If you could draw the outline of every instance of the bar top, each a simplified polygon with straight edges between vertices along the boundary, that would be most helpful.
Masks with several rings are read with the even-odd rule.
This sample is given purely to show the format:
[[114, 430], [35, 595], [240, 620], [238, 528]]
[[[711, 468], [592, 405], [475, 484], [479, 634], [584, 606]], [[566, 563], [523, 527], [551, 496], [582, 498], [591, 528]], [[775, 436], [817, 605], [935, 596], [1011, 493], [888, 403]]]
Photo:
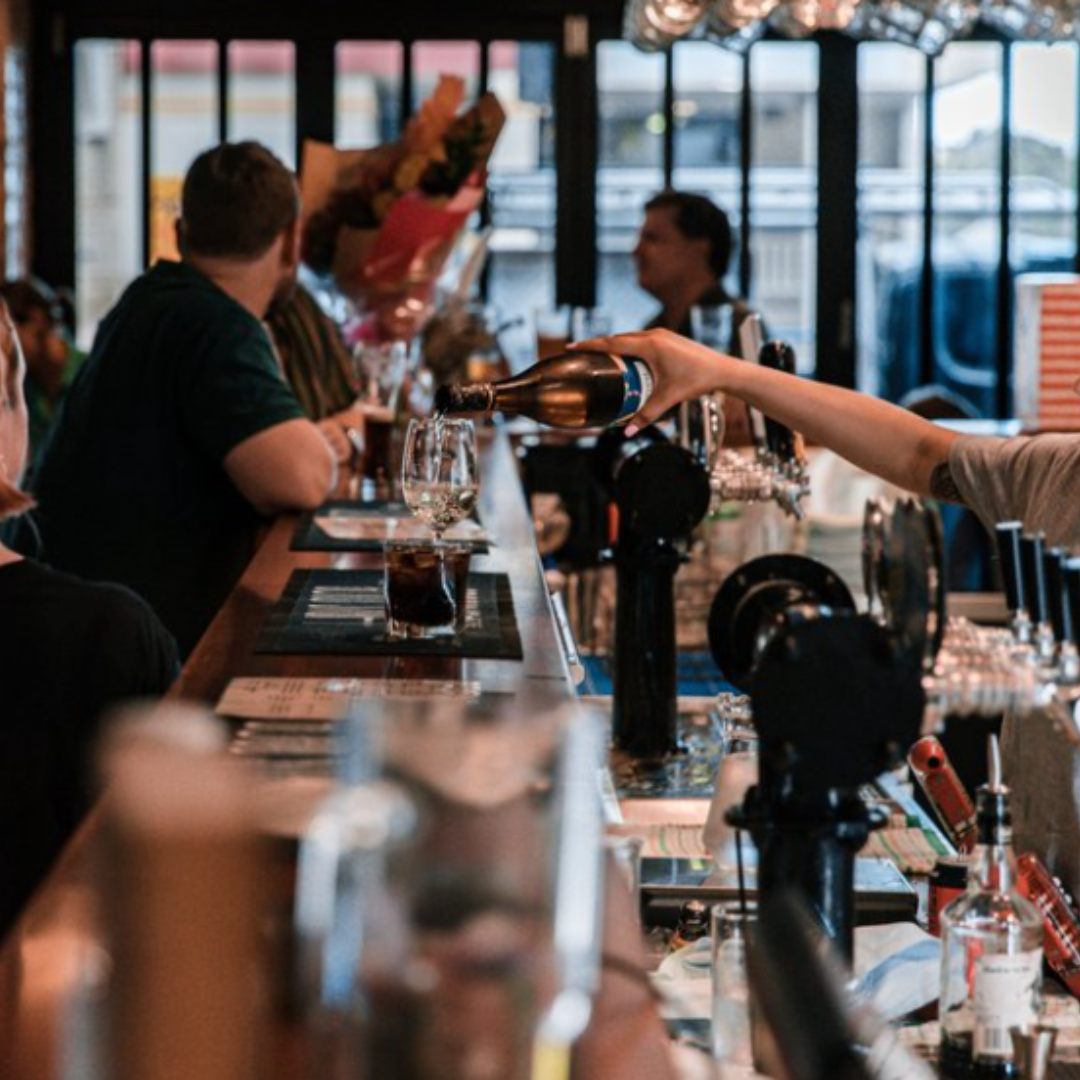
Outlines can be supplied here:
[[[520, 707], [547, 707], [573, 699], [534, 539], [533, 529], [509, 444], [501, 436], [484, 448], [480, 518], [495, 541], [487, 554], [474, 557], [474, 569], [508, 574], [523, 648], [522, 661], [420, 657], [256, 654], [255, 641], [294, 568], [379, 568], [379, 553], [345, 554], [289, 551], [298, 518], [287, 515], [276, 521], [244, 575], [188, 661], [168, 697], [214, 705], [231, 678], [241, 676], [354, 677], [385, 679], [474, 680], [485, 690], [516, 694]], [[72, 993], [99, 956], [94, 899], [98, 872], [95, 838], [102, 824], [99, 808], [88, 816], [0, 949], [0, 1076], [29, 1080], [62, 1080], [62, 1032]], [[595, 1008], [593, 1026], [576, 1048], [574, 1074], [592, 1080], [666, 1080], [671, 1071], [662, 1028], [641, 970], [628, 899], [609, 889], [603, 986]], [[300, 1080], [301, 1071], [286, 1052], [274, 1080]]]

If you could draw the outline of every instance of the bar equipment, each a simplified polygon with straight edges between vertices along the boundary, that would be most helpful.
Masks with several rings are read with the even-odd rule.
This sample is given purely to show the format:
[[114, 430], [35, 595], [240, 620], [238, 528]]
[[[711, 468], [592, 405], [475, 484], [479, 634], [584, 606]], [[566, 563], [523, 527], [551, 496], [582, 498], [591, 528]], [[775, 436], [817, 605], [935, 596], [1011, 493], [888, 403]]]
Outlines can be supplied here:
[[594, 450], [595, 473], [619, 510], [619, 529], [612, 557], [617, 572], [614, 685], [614, 745], [635, 757], [660, 757], [676, 750], [676, 653], [674, 576], [684, 557], [682, 545], [709, 508], [709, 482], [704, 468], [690, 452], [667, 441], [655, 428], [645, 428], [629, 440], [618, 429], [603, 433]]
[[852, 950], [854, 858], [872, 829], [884, 823], [859, 797], [858, 788], [887, 769], [916, 737], [922, 716], [921, 648], [870, 618], [854, 614], [854, 602], [844, 584], [823, 565], [798, 556], [767, 556], [745, 565], [723, 583], [714, 600], [709, 620], [710, 646], [720, 670], [751, 696], [758, 739], [760, 779], [741, 804], [727, 811], [728, 823], [750, 831], [759, 852], [757, 884], [763, 899], [794, 887], [808, 899], [820, 924], [848, 957]]
[[[754, 445], [752, 454], [748, 456], [740, 450], [722, 447], [722, 399], [717, 395], [708, 395], [701, 400], [705, 418], [705, 444], [714, 502], [731, 501], [774, 501], [787, 513], [801, 520], [803, 516], [802, 500], [809, 495], [809, 482], [800, 438], [786, 426], [764, 416], [754, 408], [748, 408]], [[789, 344], [778, 341], [761, 342], [760, 319], [756, 314], [745, 318], [740, 326], [743, 356], [756, 358], [761, 365], [790, 373], [795, 372], [795, 352]]]

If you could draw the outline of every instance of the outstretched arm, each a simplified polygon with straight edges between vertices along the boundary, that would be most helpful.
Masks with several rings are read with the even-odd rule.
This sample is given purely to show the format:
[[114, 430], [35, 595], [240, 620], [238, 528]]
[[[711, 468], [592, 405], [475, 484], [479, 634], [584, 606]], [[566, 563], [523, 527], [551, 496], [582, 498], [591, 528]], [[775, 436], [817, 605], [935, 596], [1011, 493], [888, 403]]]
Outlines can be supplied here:
[[634, 419], [635, 426], [652, 423], [678, 403], [715, 391], [727, 392], [805, 436], [811, 442], [826, 446], [857, 466], [917, 494], [955, 501], [960, 497], [948, 469], [948, 448], [957, 435], [896, 406], [857, 392], [779, 372], [721, 354], [664, 329], [592, 339], [574, 347], [640, 357], [651, 368], [656, 384], [648, 403]]

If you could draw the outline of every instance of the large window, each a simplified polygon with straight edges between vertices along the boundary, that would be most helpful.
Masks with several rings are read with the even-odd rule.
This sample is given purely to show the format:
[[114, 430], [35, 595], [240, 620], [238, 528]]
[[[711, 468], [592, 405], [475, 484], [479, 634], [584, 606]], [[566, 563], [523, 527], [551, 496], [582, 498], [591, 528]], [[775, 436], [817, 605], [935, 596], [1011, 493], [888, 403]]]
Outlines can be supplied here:
[[76, 114], [75, 174], [76, 182], [76, 295], [79, 338], [87, 346], [99, 319], [115, 301], [125, 286], [143, 268], [143, 202], [138, 195], [142, 166], [140, 73], [142, 49], [134, 42], [89, 40], [78, 43], [75, 54]]
[[599, 162], [597, 206], [598, 298], [600, 308], [611, 315], [617, 330], [639, 329], [655, 312], [658, 304], [638, 288], [632, 254], [643, 217], [644, 203], [663, 186], [665, 114], [664, 104], [665, 56], [644, 54], [625, 42], [602, 42], [598, 48], [597, 61], [599, 105]]
[[528, 315], [532, 307], [550, 309], [555, 301], [554, 257], [556, 216], [554, 102], [555, 51], [551, 44], [540, 42], [494, 42], [489, 48], [489, 88], [497, 95], [508, 117], [489, 167], [490, 260], [487, 279], [489, 299], [496, 309], [496, 317], [502, 326], [501, 343], [518, 367], [535, 358], [535, 339]]
[[[150, 257], [171, 253], [180, 180], [195, 154], [221, 137], [261, 139], [292, 164], [304, 126], [332, 132], [340, 146], [369, 147], [399, 136], [407, 115], [447, 71], [463, 76], [469, 97], [491, 88], [506, 108], [507, 124], [490, 167], [489, 198], [473, 225], [489, 231], [490, 258], [482, 289], [504, 322], [521, 321], [505, 340], [512, 353], [527, 356], [531, 340], [524, 328], [533, 312], [582, 287], [556, 281], [556, 243], [572, 249], [562, 273], [596, 262], [596, 301], [620, 330], [640, 327], [656, 312], [656, 302], [638, 287], [632, 255], [647, 199], [666, 184], [708, 194], [730, 214], [741, 248], [729, 271], [728, 287], [749, 297], [774, 333], [795, 343], [801, 370], [847, 380], [849, 360], [817, 354], [817, 333], [851, 321], [850, 311], [816, 311], [817, 300], [839, 306], [855, 295], [857, 385], [896, 400], [921, 383], [940, 382], [989, 416], [1008, 411], [1013, 277], [1020, 272], [1072, 270], [1077, 264], [1077, 144], [1080, 67], [1077, 44], [1023, 45], [989, 39], [954, 42], [935, 61], [895, 44], [859, 42], [855, 85], [838, 85], [857, 104], [858, 130], [832, 124], [819, 131], [819, 86], [837, 51], [811, 41], [759, 41], [744, 58], [705, 41], [681, 42], [668, 53], [646, 54], [619, 40], [593, 41], [597, 120], [595, 207], [591, 204], [591, 157], [575, 158], [582, 144], [556, 125], [574, 125], [590, 105], [569, 93], [568, 57], [560, 55], [561, 20], [546, 40], [472, 40], [463, 25], [460, 40], [340, 40], [328, 74], [297, 41], [210, 40], [189, 41], [85, 39], [74, 50], [76, 246], [74, 273], [82, 340]], [[858, 158], [857, 204], [847, 209], [818, 186], [823, 164]], [[587, 206], [571, 199], [573, 225], [557, 219], [556, 207], [584, 189]], [[297, 83], [299, 73], [325, 81], [314, 94]], [[48, 237], [38, 237], [35, 251], [49, 253]], [[325, 37], [313, 51], [325, 58]]]
[[927, 60], [917, 51], [900, 45], [865, 43], [858, 51], [859, 117], [857, 303], [858, 381], [862, 390], [896, 399], [921, 380], [922, 361], [919, 332], [922, 295], [926, 163], [924, 145]]
[[818, 146], [817, 119], [818, 48], [813, 43], [763, 43], [751, 50], [751, 92], [753, 104], [751, 198], [752, 301], [763, 313], [771, 334], [791, 342], [795, 347], [800, 371], [811, 372], [815, 367], [817, 242], [816, 213]]

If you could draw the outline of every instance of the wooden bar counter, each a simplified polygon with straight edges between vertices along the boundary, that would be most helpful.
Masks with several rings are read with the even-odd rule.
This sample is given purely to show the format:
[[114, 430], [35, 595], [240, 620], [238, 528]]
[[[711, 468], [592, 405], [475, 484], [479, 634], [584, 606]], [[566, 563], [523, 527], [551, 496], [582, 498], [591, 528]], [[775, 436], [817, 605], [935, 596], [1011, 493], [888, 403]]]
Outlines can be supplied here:
[[[515, 694], [522, 707], [555, 705], [573, 698], [512, 452], [504, 439], [496, 438], [483, 452], [480, 517], [496, 541], [489, 553], [474, 560], [474, 568], [508, 574], [525, 657], [521, 661], [408, 657], [264, 655], [253, 651], [258, 634], [294, 568], [378, 568], [380, 554], [299, 553], [288, 550], [297, 519], [285, 516], [273, 525], [248, 569], [189, 660], [169, 696], [209, 704], [216, 702], [230, 679], [239, 676], [281, 676], [454, 679], [478, 682], [483, 689]], [[73, 987], [99, 948], [96, 943], [95, 888], [108, 867], [98, 864], [95, 838], [102, 824], [97, 810], [84, 822], [0, 950], [0, 1079], [5, 1080], [66, 1080], [83, 1072], [65, 1070], [62, 1051], [65, 1016]], [[596, 1004], [592, 1026], [577, 1048], [574, 1074], [590, 1080], [663, 1080], [671, 1075], [663, 1032], [643, 979], [633, 977], [640, 951], [636, 931], [622, 890], [609, 890], [604, 986]], [[286, 1066], [280, 1076], [294, 1079]], [[325, 1080], [320, 1078], [295, 1076], [296, 1080]]]

